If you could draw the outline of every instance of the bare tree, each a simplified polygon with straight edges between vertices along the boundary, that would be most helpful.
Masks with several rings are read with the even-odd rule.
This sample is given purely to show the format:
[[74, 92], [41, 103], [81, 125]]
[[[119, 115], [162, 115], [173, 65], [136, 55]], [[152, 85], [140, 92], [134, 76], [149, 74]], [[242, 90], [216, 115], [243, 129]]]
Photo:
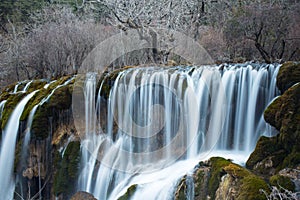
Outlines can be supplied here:
[[157, 32], [154, 30], [158, 28], [163, 28], [170, 31], [164, 38], [172, 40], [172, 30], [180, 31], [192, 37], [197, 40], [199, 39], [199, 27], [203, 22], [203, 18], [206, 13], [206, 5], [207, 1], [201, 0], [141, 0], [118, 0], [114, 1], [108, 0], [99, 0], [95, 1], [91, 0], [89, 1], [85, 1], [85, 3], [91, 3], [91, 5], [100, 5], [110, 12], [108, 12], [107, 20], [111, 25], [115, 26], [124, 31], [131, 29], [135, 29], [138, 33], [141, 40], [145, 40], [155, 48], [151, 49], [153, 57], [153, 61], [158, 63], [161, 59], [157, 58], [161, 52], [158, 52], [157, 45], [160, 41], [158, 41]]
[[92, 49], [99, 40], [103, 40], [107, 36], [110, 29], [106, 29], [104, 25], [96, 24], [92, 18], [85, 18], [81, 19], [73, 13], [71, 9], [64, 7], [51, 6], [44, 9], [32, 16], [32, 21], [35, 21], [30, 25], [31, 32], [26, 37], [24, 42], [23, 51], [24, 62], [26, 66], [35, 72], [37, 77], [58, 77], [65, 74], [76, 73], [85, 57]]
[[[299, 14], [293, 14], [299, 10], [299, 4], [291, 5], [286, 4], [286, 2], [274, 1], [269, 1], [261, 3], [251, 3], [241, 6], [232, 18], [227, 21], [225, 29], [225, 36], [234, 58], [236, 56], [236, 52], [243, 53], [245, 50], [244, 46], [254, 46], [265, 62], [269, 63], [280, 60], [289, 60], [296, 56], [295, 54], [299, 53], [299, 48], [293, 44], [297, 43], [299, 47], [299, 38], [296, 36], [291, 37], [291, 30], [294, 29], [294, 34], [299, 28], [294, 27], [298, 24], [294, 22], [299, 20]], [[252, 48], [249, 52], [254, 52]]]

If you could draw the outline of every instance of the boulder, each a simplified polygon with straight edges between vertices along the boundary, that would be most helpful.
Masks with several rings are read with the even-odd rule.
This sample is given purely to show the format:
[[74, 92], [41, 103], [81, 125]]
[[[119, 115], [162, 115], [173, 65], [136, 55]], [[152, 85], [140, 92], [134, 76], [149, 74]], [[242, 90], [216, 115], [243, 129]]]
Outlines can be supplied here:
[[287, 62], [283, 64], [280, 69], [277, 76], [277, 87], [281, 90], [282, 94], [284, 92], [293, 85], [298, 82], [300, 82], [300, 62]]
[[97, 200], [92, 194], [82, 191], [78, 191], [80, 192], [75, 193], [71, 198], [70, 200]]

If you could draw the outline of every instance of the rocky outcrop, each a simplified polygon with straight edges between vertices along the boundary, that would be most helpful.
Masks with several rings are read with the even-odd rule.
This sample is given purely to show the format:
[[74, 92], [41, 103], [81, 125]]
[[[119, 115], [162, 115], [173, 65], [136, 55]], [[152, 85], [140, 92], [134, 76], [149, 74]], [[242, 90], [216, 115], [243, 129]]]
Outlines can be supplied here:
[[97, 200], [93, 195], [86, 192], [81, 191], [79, 192], [78, 192], [72, 196], [70, 200]]
[[[4, 107], [3, 114], [0, 123], [3, 130], [13, 110], [22, 97], [34, 91], [38, 90], [34, 96], [30, 100], [27, 104], [20, 119], [19, 134], [16, 148], [15, 159], [15, 165], [14, 170], [19, 181], [16, 185], [16, 193], [26, 195], [30, 195], [30, 198], [36, 198], [40, 196], [45, 199], [54, 199], [56, 195], [60, 199], [68, 199], [74, 192], [73, 190], [76, 185], [75, 176], [77, 179], [77, 170], [79, 166], [79, 158], [80, 143], [73, 122], [71, 105], [72, 81], [67, 84], [62, 85], [73, 77], [63, 77], [52, 83], [48, 87], [44, 87], [47, 82], [44, 80], [36, 80], [32, 81], [27, 90], [23, 91], [26, 82], [19, 84], [18, 91], [14, 92], [15, 85], [7, 86], [0, 94], [0, 101], [6, 99], [7, 101]], [[39, 104], [33, 119], [30, 133], [30, 139], [28, 146], [24, 147], [25, 134], [27, 133], [26, 125], [28, 121], [29, 114], [33, 107]], [[53, 95], [42, 104], [39, 103], [52, 93]], [[20, 196], [15, 196], [16, 200]], [[64, 86], [57, 88], [60, 85]]]
[[[260, 190], [269, 191], [267, 184], [263, 179], [246, 169], [223, 158], [217, 157], [213, 157], [207, 161], [199, 163], [194, 172], [193, 178], [194, 184], [194, 199], [196, 200], [217, 199], [215, 200], [232, 199], [242, 200], [246, 199], [253, 200], [265, 199], [264, 194], [260, 192]], [[178, 200], [185, 199], [187, 192], [188, 187], [186, 181], [186, 175], [179, 183], [175, 195], [175, 199]]]
[[265, 137], [261, 137], [257, 143], [255, 150], [250, 156], [246, 164], [247, 168], [251, 169], [255, 173], [265, 177], [269, 182], [269, 184], [279, 187], [279, 185], [289, 190], [294, 191], [295, 187], [299, 189], [299, 177], [295, 175], [293, 176], [288, 175], [283, 171], [297, 171], [300, 167], [300, 100], [300, 63], [289, 62], [284, 64], [283, 64], [277, 77], [277, 83], [278, 87], [283, 93], [280, 97], [276, 98], [267, 108], [264, 113], [264, 117], [267, 122], [276, 128], [280, 132], [277, 136], [269, 138]]
[[300, 82], [300, 62], [287, 62], [283, 64], [280, 69], [277, 78], [277, 83], [276, 81], [277, 86], [281, 91], [283, 93], [289, 88], [296, 83]]
[[279, 135], [271, 138], [261, 137], [256, 146], [255, 151], [251, 155], [246, 165], [247, 167], [256, 171], [262, 174], [266, 174], [273, 175], [280, 170], [286, 167], [296, 167], [300, 165], [300, 122], [299, 124], [300, 116], [300, 84], [296, 84], [290, 88], [281, 96], [274, 100], [272, 104], [267, 108], [264, 115], [266, 121], [275, 127], [280, 131]]

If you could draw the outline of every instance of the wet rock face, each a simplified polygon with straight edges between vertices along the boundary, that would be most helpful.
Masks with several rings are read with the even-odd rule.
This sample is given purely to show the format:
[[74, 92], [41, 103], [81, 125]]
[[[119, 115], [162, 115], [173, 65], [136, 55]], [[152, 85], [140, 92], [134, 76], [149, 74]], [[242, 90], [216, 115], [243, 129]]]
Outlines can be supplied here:
[[216, 199], [235, 199], [237, 195], [238, 189], [238, 183], [233, 177], [228, 174], [227, 174], [222, 177], [221, 182], [217, 191], [216, 192]]

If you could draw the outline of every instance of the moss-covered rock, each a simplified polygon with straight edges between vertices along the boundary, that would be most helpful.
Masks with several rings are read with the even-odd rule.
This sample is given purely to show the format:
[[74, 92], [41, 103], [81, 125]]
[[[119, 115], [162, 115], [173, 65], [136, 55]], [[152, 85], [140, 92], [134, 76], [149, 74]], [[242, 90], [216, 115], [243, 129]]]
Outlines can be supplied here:
[[300, 82], [300, 62], [285, 62], [281, 67], [278, 73], [277, 80], [277, 85], [279, 89], [280, 89], [282, 93], [286, 91], [289, 88], [296, 83]]
[[50, 114], [48, 111], [48, 107], [46, 106], [39, 106], [33, 118], [31, 129], [32, 137], [34, 137], [38, 139], [46, 139], [49, 134], [50, 122], [49, 120]]
[[82, 191], [75, 193], [71, 198], [70, 200], [97, 200], [92, 194]]
[[290, 191], [294, 191], [295, 190], [295, 186], [293, 182], [292, 182], [290, 178], [284, 176], [278, 175], [274, 175], [269, 178], [270, 185], [275, 186], [278, 188], [282, 187]]
[[18, 93], [14, 94], [10, 94], [8, 98], [7, 97], [7, 102], [6, 102], [2, 113], [1, 124], [1, 129], [3, 130], [5, 127], [8, 121], [9, 117], [12, 113], [14, 109], [21, 100], [26, 94], [24, 93]]
[[211, 167], [211, 174], [209, 179], [208, 188], [208, 193], [211, 198], [214, 199], [216, 190], [219, 186], [219, 184], [221, 181], [221, 177], [226, 174], [223, 168], [224, 167], [228, 166], [231, 162], [230, 161], [220, 157], [214, 157], [209, 160], [209, 164]]
[[51, 97], [49, 101], [49, 107], [55, 108], [59, 110], [62, 110], [69, 109], [71, 105], [72, 101], [72, 86], [68, 85], [61, 87], [57, 89]]
[[55, 175], [54, 178], [54, 183], [53, 187], [54, 193], [56, 196], [61, 194], [66, 198], [70, 197], [70, 196], [74, 191], [74, 189], [76, 185], [76, 180], [79, 168], [80, 158], [80, 143], [79, 141], [75, 141], [69, 143], [64, 153], [64, 155], [60, 163], [57, 159], [56, 157], [56, 162], [59, 162], [58, 166], [56, 166], [58, 170]]
[[279, 143], [279, 138], [278, 136], [270, 138], [263, 136], [258, 140], [255, 150], [251, 155], [246, 163], [247, 168], [253, 169], [260, 173], [260, 174], [264, 174], [266, 175], [270, 173], [275, 173], [273, 172], [275, 171], [270, 169], [275, 169], [282, 161], [286, 155], [287, 154], [285, 150], [284, 151], [280, 142]]
[[256, 146], [255, 150], [250, 156], [246, 164], [248, 168], [256, 170], [260, 173], [264, 173], [269, 170], [268, 167], [264, 167], [261, 163], [266, 163], [266, 161], [272, 161], [272, 167], [278, 171], [283, 168], [288, 167], [296, 166], [300, 164], [300, 119], [300, 84], [296, 84], [284, 92], [284, 94], [271, 103], [265, 111], [264, 116], [266, 121], [277, 128], [281, 133], [273, 138], [261, 137]]
[[241, 184], [239, 189], [238, 194], [236, 199], [239, 200], [264, 200], [266, 199], [264, 195], [264, 194], [261, 193], [260, 190], [263, 190], [268, 192], [269, 190], [267, 183], [261, 178], [252, 174], [249, 175], [245, 177], [241, 180]]
[[[264, 199], [264, 195], [260, 193], [260, 189], [267, 191], [269, 191], [267, 184], [262, 178], [254, 174], [250, 171], [243, 167], [233, 163], [229, 160], [219, 157], [212, 157], [208, 162], [204, 163], [200, 163], [198, 168], [196, 169], [193, 177], [195, 186], [194, 188], [195, 200], [216, 199], [220, 200], [227, 199], [249, 199], [253, 200], [260, 199]], [[183, 178], [178, 185], [175, 196], [175, 199], [185, 199], [186, 187], [185, 181], [186, 177]]]
[[127, 189], [127, 190], [125, 194], [118, 198], [118, 200], [129, 200], [134, 194], [136, 190], [137, 186], [136, 184], [132, 185]]
[[293, 185], [290, 179], [286, 177], [279, 176], [280, 170], [288, 167], [292, 169], [300, 166], [300, 100], [300, 82], [300, 67], [299, 63], [289, 62], [282, 65], [277, 78], [277, 84], [281, 91], [285, 92], [273, 101], [264, 112], [264, 116], [265, 120], [279, 131], [279, 135], [269, 138], [265, 137], [261, 137], [256, 146], [255, 150], [250, 156], [246, 164], [247, 167], [256, 173], [265, 176], [269, 181], [271, 185], [276, 186], [280, 185], [289, 190], [293, 190]]
[[299, 121], [300, 119], [300, 100], [299, 102], [300, 94], [300, 84], [297, 84], [287, 90], [284, 94], [273, 101], [264, 112], [264, 117], [267, 122], [285, 134], [288, 132], [292, 132], [300, 131]]

